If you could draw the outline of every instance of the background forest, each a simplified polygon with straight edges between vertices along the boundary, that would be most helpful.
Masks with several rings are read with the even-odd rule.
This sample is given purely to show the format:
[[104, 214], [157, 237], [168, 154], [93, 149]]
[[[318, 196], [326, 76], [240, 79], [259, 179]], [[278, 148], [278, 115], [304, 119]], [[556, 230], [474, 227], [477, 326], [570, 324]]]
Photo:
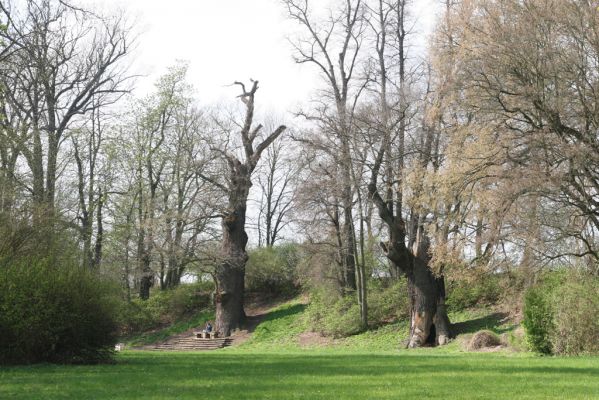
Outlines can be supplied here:
[[[522, 322], [525, 329], [507, 340], [513, 347], [551, 354], [599, 353], [599, 8], [589, 0], [446, 0], [425, 52], [414, 50], [418, 37], [412, 2], [405, 0], [334, 0], [327, 6], [304, 0], [281, 0], [280, 9], [297, 30], [290, 40], [290, 55], [297, 63], [318, 72], [320, 81], [311, 101], [283, 115], [260, 109], [260, 82], [233, 76], [229, 104], [202, 104], [188, 76], [188, 64], [180, 61], [164, 72], [148, 95], [135, 96], [136, 76], [130, 71], [139, 31], [125, 14], [102, 14], [91, 8], [56, 0], [12, 0], [0, 2], [0, 363], [85, 362], [110, 359], [116, 341], [187, 320], [186, 329], [211, 319], [224, 336], [243, 328], [249, 302], [300, 297], [306, 303], [304, 327], [325, 337], [339, 338], [389, 328], [398, 346], [446, 345], [458, 334], [452, 315], [474, 309], [494, 310], [516, 326]], [[410, 330], [405, 343], [399, 339], [403, 330]]]

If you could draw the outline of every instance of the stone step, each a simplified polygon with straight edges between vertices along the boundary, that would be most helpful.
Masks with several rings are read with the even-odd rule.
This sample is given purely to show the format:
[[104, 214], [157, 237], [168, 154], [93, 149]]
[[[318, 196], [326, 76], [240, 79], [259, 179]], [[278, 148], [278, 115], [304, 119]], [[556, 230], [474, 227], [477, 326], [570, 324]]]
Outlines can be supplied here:
[[182, 347], [184, 346], [189, 347], [208, 348], [220, 348], [225, 346], [223, 345], [204, 345], [192, 344], [178, 343], [176, 344], [162, 344], [165, 346], [169, 346], [178, 347], [176, 346]]
[[183, 338], [158, 344], [150, 349], [157, 350], [214, 350], [225, 347], [230, 346], [233, 342], [232, 338], [204, 339], [200, 339], [192, 336], [192, 337]]
[[179, 347], [195, 348], [199, 349], [219, 349], [223, 346], [199, 346], [180, 344], [164, 344], [160, 345], [160, 344], [155, 347], [170, 347], [172, 348]]
[[169, 348], [182, 347], [198, 349], [219, 349], [223, 347], [224, 346], [196, 346], [188, 344], [161, 344], [154, 346], [157, 347], [171, 347]]
[[217, 348], [224, 347], [221, 345], [205, 345], [185, 344], [161, 344], [157, 346], [172, 347], [188, 347], [207, 348]]
[[192, 341], [179, 341], [175, 342], [167, 342], [162, 344], [183, 345], [204, 346], [210, 346], [208, 347], [217, 346], [215, 347], [227, 345], [231, 343], [225, 341], [221, 342], [213, 343], [204, 343]]
[[202, 347], [221, 347], [227, 344], [224, 343], [220, 344], [205, 344], [187, 343], [163, 343], [158, 345], [171, 346], [183, 346]]

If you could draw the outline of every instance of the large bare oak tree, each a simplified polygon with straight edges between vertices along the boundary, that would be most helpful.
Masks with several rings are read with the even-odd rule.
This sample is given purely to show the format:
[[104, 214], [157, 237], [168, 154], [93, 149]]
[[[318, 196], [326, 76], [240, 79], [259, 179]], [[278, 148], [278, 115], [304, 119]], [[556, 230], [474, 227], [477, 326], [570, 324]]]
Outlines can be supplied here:
[[239, 97], [245, 106], [245, 117], [239, 132], [243, 156], [239, 157], [221, 148], [215, 148], [226, 161], [228, 178], [225, 184], [218, 183], [210, 178], [216, 184], [226, 193], [227, 205], [222, 214], [222, 222], [221, 262], [217, 265], [215, 273], [216, 281], [216, 330], [227, 337], [232, 330], [240, 327], [245, 320], [244, 302], [245, 265], [248, 259], [246, 248], [248, 237], [245, 229], [247, 204], [250, 189], [252, 185], [252, 174], [256, 168], [262, 154], [285, 130], [287, 126], [281, 125], [269, 134], [258, 144], [254, 144], [262, 129], [262, 125], [253, 126], [255, 101], [255, 95], [258, 88], [258, 81], [253, 81], [249, 90], [242, 82], [235, 82], [243, 90]]

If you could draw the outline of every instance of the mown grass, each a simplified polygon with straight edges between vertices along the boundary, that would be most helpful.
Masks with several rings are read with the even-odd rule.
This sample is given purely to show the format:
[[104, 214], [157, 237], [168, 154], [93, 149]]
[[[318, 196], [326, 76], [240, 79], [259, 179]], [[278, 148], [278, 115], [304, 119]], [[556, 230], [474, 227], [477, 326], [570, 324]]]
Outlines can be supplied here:
[[41, 365], [26, 367], [0, 368], [0, 399], [196, 399], [200, 398], [219, 399], [432, 399], [500, 399], [507, 398], [530, 399], [584, 399], [599, 398], [599, 358], [560, 358], [527, 356], [513, 357], [495, 354], [437, 354], [433, 348], [426, 351], [367, 352], [351, 350], [312, 349], [307, 351], [283, 351], [266, 353], [251, 351], [230, 350], [199, 353], [127, 352], [118, 355], [116, 365], [78, 366]]
[[[253, 338], [242, 346], [210, 352], [155, 352], [127, 351], [117, 355], [115, 365], [69, 366], [43, 365], [0, 368], [0, 399], [196, 399], [200, 398], [219, 399], [489, 399], [599, 399], [599, 357], [560, 358], [536, 356], [530, 353], [464, 353], [455, 343], [439, 348], [405, 350], [400, 346], [401, 338], [407, 334], [407, 324], [400, 322], [337, 341], [332, 346], [301, 349], [296, 339], [308, 326], [303, 314], [305, 306], [297, 302], [291, 302], [274, 309], [255, 330]], [[513, 327], [503, 322], [501, 316], [485, 310], [452, 314], [453, 319], [465, 335], [486, 328], [501, 333], [510, 331]]]

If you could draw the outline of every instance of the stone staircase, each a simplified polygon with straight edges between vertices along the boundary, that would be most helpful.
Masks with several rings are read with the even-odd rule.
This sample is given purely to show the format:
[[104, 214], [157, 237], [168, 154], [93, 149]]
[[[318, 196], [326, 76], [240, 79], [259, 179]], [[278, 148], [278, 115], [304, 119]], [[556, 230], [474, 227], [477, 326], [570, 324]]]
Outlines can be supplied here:
[[147, 349], [154, 350], [166, 350], [171, 351], [176, 350], [183, 351], [214, 350], [230, 346], [234, 340], [231, 337], [211, 339], [202, 339], [195, 336], [187, 337], [169, 340], [163, 343], [157, 344], [150, 347]]

